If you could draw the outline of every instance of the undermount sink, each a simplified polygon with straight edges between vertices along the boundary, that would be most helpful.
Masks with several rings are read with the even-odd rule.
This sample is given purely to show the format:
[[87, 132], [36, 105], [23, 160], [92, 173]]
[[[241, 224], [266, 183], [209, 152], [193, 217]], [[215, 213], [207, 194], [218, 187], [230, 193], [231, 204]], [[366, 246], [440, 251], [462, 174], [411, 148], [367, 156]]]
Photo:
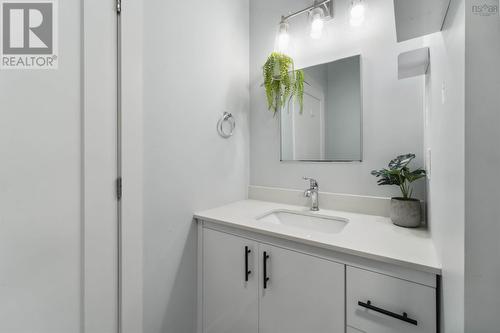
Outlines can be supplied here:
[[259, 222], [285, 226], [307, 232], [317, 232], [329, 234], [336, 234], [343, 230], [349, 221], [344, 218], [313, 213], [295, 211], [285, 210], [276, 210], [257, 218]]

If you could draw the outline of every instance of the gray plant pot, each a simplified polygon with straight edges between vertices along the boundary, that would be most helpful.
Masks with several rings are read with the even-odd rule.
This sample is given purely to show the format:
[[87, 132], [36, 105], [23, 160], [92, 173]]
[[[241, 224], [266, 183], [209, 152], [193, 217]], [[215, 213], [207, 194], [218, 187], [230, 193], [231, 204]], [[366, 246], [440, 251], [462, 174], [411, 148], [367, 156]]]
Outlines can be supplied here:
[[394, 224], [402, 227], [413, 228], [419, 227], [421, 223], [421, 205], [418, 199], [406, 199], [396, 197], [391, 199], [390, 216], [391, 219]]

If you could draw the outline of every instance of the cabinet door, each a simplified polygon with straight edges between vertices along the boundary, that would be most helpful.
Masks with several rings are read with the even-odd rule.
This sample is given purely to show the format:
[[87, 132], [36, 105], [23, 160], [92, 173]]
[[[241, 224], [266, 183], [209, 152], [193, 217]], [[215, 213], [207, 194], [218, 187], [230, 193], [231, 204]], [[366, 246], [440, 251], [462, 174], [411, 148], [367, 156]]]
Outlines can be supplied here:
[[209, 229], [203, 229], [203, 333], [258, 333], [258, 300], [257, 243], [249, 240]]
[[260, 274], [259, 283], [260, 311], [259, 323], [260, 333], [345, 333], [345, 310], [344, 306], [345, 296], [345, 266], [337, 263], [293, 251], [271, 246], [260, 244], [259, 258]]

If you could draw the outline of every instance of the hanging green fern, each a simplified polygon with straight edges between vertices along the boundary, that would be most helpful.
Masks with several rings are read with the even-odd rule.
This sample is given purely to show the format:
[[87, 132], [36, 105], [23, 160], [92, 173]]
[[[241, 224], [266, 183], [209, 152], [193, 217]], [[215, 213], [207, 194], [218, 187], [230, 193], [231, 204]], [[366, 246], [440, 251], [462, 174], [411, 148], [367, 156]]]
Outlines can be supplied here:
[[268, 107], [273, 113], [277, 112], [279, 108], [285, 106], [294, 97], [299, 104], [301, 113], [303, 109], [304, 77], [304, 74], [302, 70], [295, 71], [293, 59], [284, 54], [276, 52], [271, 53], [263, 67], [264, 85], [266, 92]]
[[303, 105], [304, 85], [304, 74], [303, 70], [299, 70], [295, 71], [295, 78], [293, 90], [293, 94], [298, 102], [300, 107], [300, 113], [304, 112], [303, 111]]

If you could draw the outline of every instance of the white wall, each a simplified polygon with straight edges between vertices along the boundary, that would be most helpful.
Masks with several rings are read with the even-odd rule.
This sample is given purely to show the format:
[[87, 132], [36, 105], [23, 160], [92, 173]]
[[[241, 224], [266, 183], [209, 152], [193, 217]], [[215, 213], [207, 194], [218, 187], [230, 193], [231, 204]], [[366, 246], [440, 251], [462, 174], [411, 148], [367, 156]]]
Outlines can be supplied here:
[[[390, 196], [398, 194], [398, 189], [391, 187], [377, 187], [375, 178], [370, 175], [370, 170], [386, 166], [390, 159], [401, 153], [413, 152], [419, 155], [414, 167], [423, 166], [423, 77], [397, 81], [397, 57], [399, 53], [420, 47], [422, 42], [418, 39], [398, 44], [396, 42], [393, 2], [385, 0], [370, 0], [365, 26], [355, 29], [349, 26], [346, 8], [348, 1], [336, 1], [335, 19], [325, 24], [326, 32], [322, 40], [310, 40], [306, 16], [299, 17], [290, 22], [290, 28], [295, 44], [291, 54], [294, 58], [297, 67], [308, 66], [358, 54], [362, 56], [363, 93], [364, 151], [363, 162], [346, 164], [330, 163], [281, 163], [279, 153], [279, 121], [267, 110], [262, 82], [261, 67], [274, 46], [275, 35], [281, 15], [310, 6], [311, 2], [307, 0], [252, 0], [250, 6], [250, 74], [251, 118], [251, 184], [302, 189], [307, 185], [301, 178], [305, 175], [318, 178], [322, 191], [372, 195]], [[420, 182], [414, 193], [424, 199], [425, 182]]]
[[123, 181], [122, 186], [123, 194], [121, 202], [121, 292], [121, 333], [143, 333], [143, 327], [143, 228], [143, 135], [143, 122], [144, 118], [143, 107], [143, 48], [136, 45], [142, 45], [143, 35], [143, 0], [128, 0], [123, 2], [120, 18], [121, 22], [121, 54], [122, 94], [121, 98], [122, 106], [122, 173]]
[[[443, 32], [431, 36], [426, 40], [431, 49], [431, 71], [427, 81], [427, 104], [429, 109], [427, 142], [432, 151], [431, 179], [429, 183], [429, 220], [432, 234], [443, 264], [443, 332], [497, 332], [499, 327], [500, 291], [497, 284], [500, 279], [500, 262], [498, 258], [500, 251], [500, 231], [498, 198], [500, 194], [498, 177], [494, 176], [500, 168], [499, 132], [500, 116], [498, 109], [500, 102], [500, 68], [497, 63], [500, 56], [500, 21], [498, 13], [488, 16], [472, 14], [472, 6], [498, 5], [498, 0], [452, 0], [446, 23]], [[445, 98], [442, 102], [443, 85]]]
[[[193, 212], [245, 198], [248, 175], [248, 101], [249, 7], [248, 0], [182, 1], [152, 0], [144, 3], [144, 239], [144, 313], [145, 333], [194, 333], [196, 320], [196, 232], [192, 218]], [[220, 138], [216, 131], [216, 124], [223, 111], [232, 112], [236, 119], [235, 135], [228, 140]]]
[[[464, 332], [464, 190], [464, 94], [465, 90], [464, 79], [465, 49], [465, 5], [463, 0], [452, 0], [443, 31], [425, 37], [425, 44], [429, 46], [431, 64], [426, 80], [426, 146], [431, 149], [430, 174], [431, 178], [428, 182], [428, 220], [435, 245], [443, 265], [443, 285], [442, 296], [443, 332]], [[444, 101], [442, 94], [444, 85]]]
[[500, 325], [500, 240], [500, 207], [499, 203], [500, 193], [500, 179], [496, 175], [500, 169], [500, 133], [499, 129], [500, 123], [500, 18], [498, 14], [487, 16], [473, 15], [471, 11], [473, 5], [499, 5], [499, 0], [466, 0], [466, 87], [465, 138], [465, 254], [465, 332], [498, 332]]

